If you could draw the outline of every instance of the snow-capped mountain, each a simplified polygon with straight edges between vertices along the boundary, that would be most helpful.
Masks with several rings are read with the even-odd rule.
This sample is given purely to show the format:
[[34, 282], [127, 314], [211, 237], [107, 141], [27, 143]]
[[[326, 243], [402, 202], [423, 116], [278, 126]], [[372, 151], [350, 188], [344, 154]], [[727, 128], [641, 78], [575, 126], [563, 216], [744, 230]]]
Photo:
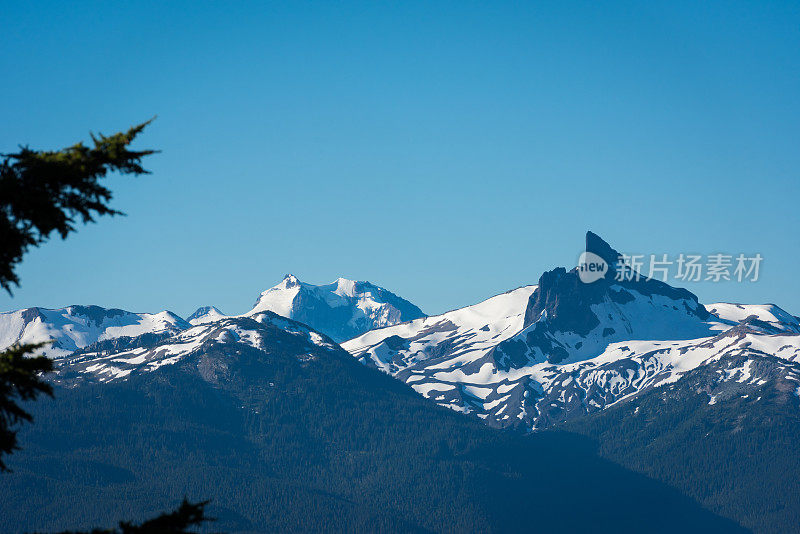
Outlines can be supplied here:
[[59, 358], [99, 341], [123, 337], [136, 337], [146, 333], [155, 334], [168, 334], [180, 331], [190, 326], [187, 322], [171, 312], [165, 311], [153, 314], [147, 313], [134, 313], [118, 309], [108, 309], [97, 306], [80, 306], [76, 305], [58, 309], [30, 308], [0, 314], [0, 351], [16, 343], [33, 343], [53, 341], [40, 352], [54, 358]]
[[214, 306], [201, 306], [185, 320], [168, 310], [157, 313], [134, 313], [119, 309], [108, 309], [97, 306], [71, 306], [59, 309], [29, 308], [0, 314], [0, 350], [17, 343], [53, 342], [40, 352], [58, 359], [98, 342], [124, 337], [135, 338], [144, 334], [153, 334], [162, 337], [180, 332], [194, 326], [217, 322], [224, 319], [257, 317], [268, 311], [305, 323], [339, 341], [357, 336], [371, 329], [391, 325], [423, 316], [421, 310], [409, 302], [382, 288], [366, 282], [353, 281], [342, 278], [331, 284], [318, 286], [301, 282], [291, 275], [287, 275], [281, 283], [261, 293], [253, 309], [243, 315], [227, 316]]
[[[79, 381], [106, 382], [125, 378], [132, 374], [147, 373], [166, 365], [172, 365], [192, 355], [220, 350], [249, 348], [267, 352], [273, 351], [275, 342], [284, 344], [280, 349], [282, 353], [290, 350], [286, 340], [291, 339], [294, 346], [292, 355], [302, 360], [306, 353], [308, 358], [317, 358], [311, 352], [341, 350], [333, 341], [303, 324], [288, 319], [268, 311], [264, 311], [245, 317], [224, 317], [219, 320], [195, 324], [169, 336], [114, 339], [97, 342], [62, 359], [54, 381], [58, 383]], [[200, 373], [209, 374], [218, 373], [220, 369], [203, 368]]]
[[[172, 451], [165, 443], [183, 443], [191, 452], [209, 446], [214, 467], [225, 464], [231, 425], [248, 424], [242, 438], [250, 451], [254, 437], [274, 430], [279, 438], [262, 442], [278, 447], [256, 457], [258, 465], [291, 442], [317, 459], [337, 451], [331, 462], [356, 467], [353, 477], [368, 481], [352, 458], [364, 458], [364, 436], [377, 436], [373, 446], [384, 462], [387, 444], [421, 436], [413, 448], [434, 455], [438, 481], [450, 477], [452, 460], [467, 458], [472, 465], [476, 449], [452, 421], [478, 429], [476, 422], [450, 414], [446, 429], [419, 419], [429, 401], [480, 418], [490, 426], [528, 431], [554, 427], [601, 437], [600, 442], [633, 451], [625, 466], [674, 485], [668, 474], [681, 465], [707, 465], [710, 457], [723, 456], [725, 466], [748, 466], [745, 474], [717, 467], [710, 482], [703, 470], [683, 474], [683, 492], [696, 499], [692, 487], [713, 487], [705, 502], [731, 501], [737, 521], [772, 503], [776, 490], [763, 497], [761, 484], [751, 489], [752, 472], [772, 472], [772, 489], [795, 485], [800, 405], [800, 319], [775, 306], [720, 303], [703, 306], [693, 293], [650, 279], [617, 281], [612, 266], [603, 278], [584, 284], [576, 270], [555, 269], [542, 275], [538, 284], [520, 287], [470, 306], [427, 318], [417, 307], [374, 285], [341, 279], [324, 287], [303, 283], [291, 276], [261, 295], [252, 311], [229, 317], [213, 306], [202, 306], [185, 321], [169, 312], [139, 314], [90, 306], [50, 310], [35, 308], [0, 314], [0, 346], [53, 339], [47, 353], [58, 358], [55, 372], [47, 376], [58, 388], [59, 407], [36, 414], [37, 424], [56, 413], [51, 429], [71, 424], [68, 434], [81, 436], [77, 451], [84, 459], [87, 439], [106, 444], [115, 459], [137, 456], [117, 449], [159, 442], [158, 451]], [[560, 445], [505, 461], [507, 452], [492, 436], [487, 456], [503, 461], [471, 479], [485, 489], [485, 473], [506, 473], [513, 462], [542, 467], [536, 458], [549, 457], [547, 495], [575, 457], [572, 451], [556, 460]], [[613, 266], [619, 254], [591, 232], [585, 248]], [[134, 419], [151, 432], [146, 439], [129, 440], [129, 424]], [[782, 524], [793, 525], [799, 506], [780, 504]], [[536, 475], [508, 492], [530, 502], [529, 480], [542, 480]], [[456, 431], [453, 443], [471, 444], [462, 454], [436, 435]], [[586, 481], [578, 462], [579, 477], [552, 494], [559, 497]], [[418, 426], [412, 433], [390, 434], [398, 423]], [[175, 428], [195, 429], [200, 439], [186, 440]], [[616, 530], [618, 494], [610, 492], [613, 520]], [[499, 516], [516, 517], [503, 496]], [[675, 445], [675, 421], [689, 421], [680, 428], [681, 447]], [[106, 416], [89, 439], [80, 432]], [[500, 432], [516, 444], [529, 443], [528, 438]], [[344, 403], [352, 387], [362, 392]], [[49, 448], [51, 437], [44, 435], [41, 450]], [[505, 490], [515, 475], [495, 486]], [[338, 432], [338, 442], [330, 441], [331, 428]], [[386, 503], [382, 484], [378, 504]], [[336, 345], [351, 332], [358, 336]], [[724, 456], [713, 454], [728, 443]], [[564, 514], [555, 515], [558, 531]], [[461, 482], [451, 489], [460, 496]], [[731, 531], [729, 525], [709, 531]], [[352, 428], [363, 434], [355, 441]], [[732, 498], [730, 488], [742, 488]]]
[[250, 316], [265, 311], [270, 311], [282, 316], [302, 322], [340, 342], [357, 336], [372, 329], [391, 325], [425, 316], [423, 312], [413, 304], [389, 291], [368, 282], [356, 281], [340, 278], [331, 284], [323, 285], [315, 285], [302, 282], [292, 275], [287, 275], [281, 283], [261, 293], [252, 310], [244, 316]]
[[538, 285], [521, 288], [466, 308], [369, 332], [342, 345], [360, 361], [389, 373], [440, 405], [479, 416], [492, 426], [534, 429], [603, 409], [659, 386], [679, 382], [684, 373], [703, 365], [718, 368], [718, 383], [708, 385], [710, 403], [731, 391], [760, 388], [777, 380], [800, 380], [800, 320], [774, 305], [756, 306], [725, 304], [701, 305], [694, 294], [648, 278], [617, 281], [615, 269], [619, 254], [591, 231], [587, 235], [586, 250], [604, 259], [609, 267], [604, 277], [592, 283], [581, 282], [577, 270], [556, 269], [542, 275]]

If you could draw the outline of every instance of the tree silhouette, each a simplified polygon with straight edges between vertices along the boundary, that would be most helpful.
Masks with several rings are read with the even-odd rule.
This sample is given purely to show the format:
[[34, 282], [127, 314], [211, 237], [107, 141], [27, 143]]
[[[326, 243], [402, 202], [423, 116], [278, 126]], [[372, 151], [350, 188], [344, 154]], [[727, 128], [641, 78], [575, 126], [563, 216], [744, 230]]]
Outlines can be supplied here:
[[30, 422], [33, 418], [17, 402], [32, 400], [42, 393], [52, 396], [52, 387], [41, 379], [41, 374], [52, 370], [52, 361], [44, 356], [28, 357], [44, 344], [27, 344], [25, 345], [16, 345], [0, 353], [0, 471], [8, 471], [7, 467], [3, 461], [3, 455], [9, 454], [18, 448], [16, 435], [18, 426], [25, 421]]
[[[153, 150], [131, 151], [129, 145], [153, 119], [126, 130], [109, 136], [91, 134], [93, 148], [80, 143], [58, 151], [39, 151], [21, 146], [19, 152], [3, 155], [0, 164], [0, 277], [0, 287], [11, 294], [12, 286], [19, 286], [20, 281], [15, 271], [26, 252], [45, 243], [55, 231], [63, 239], [76, 230], [79, 223], [95, 222], [96, 217], [123, 214], [111, 208], [112, 192], [99, 182], [111, 172], [137, 175], [150, 173], [141, 166], [141, 158], [157, 152]], [[53, 369], [52, 361], [44, 356], [32, 356], [43, 344], [17, 344], [0, 353], [0, 471], [9, 471], [2, 458], [18, 449], [17, 433], [21, 424], [32, 420], [31, 416], [18, 403], [35, 399], [42, 394], [53, 395], [52, 387], [43, 379], [43, 374]], [[191, 503], [184, 499], [179, 508], [137, 525], [121, 521], [118, 528], [109, 530], [95, 529], [92, 534], [109, 533], [134, 534], [184, 532], [209, 520], [204, 511], [207, 502]]]
[[189, 533], [194, 531], [189, 529], [214, 519], [206, 517], [204, 509], [209, 501], [205, 501], [198, 503], [190, 503], [184, 498], [183, 502], [175, 511], [162, 514], [139, 525], [127, 522], [120, 522], [118, 528], [108, 529], [94, 529], [90, 531], [65, 531], [60, 534], [144, 534]]
[[[142, 158], [156, 152], [152, 150], [132, 151], [127, 147], [152, 120], [110, 136], [92, 135], [93, 149], [79, 143], [58, 151], [36, 151], [24, 146], [16, 153], [3, 155], [0, 164], [0, 277], [0, 287], [11, 294], [11, 287], [20, 285], [15, 269], [30, 248], [41, 246], [55, 231], [63, 238], [76, 230], [76, 223], [94, 222], [97, 216], [122, 214], [108, 206], [112, 198], [111, 191], [99, 183], [110, 171], [138, 175], [149, 173], [141, 165]], [[34, 400], [41, 393], [52, 395], [52, 388], [42, 380], [42, 374], [52, 370], [52, 362], [44, 356], [30, 357], [41, 345], [15, 345], [0, 354], [0, 471], [8, 470], [2, 458], [18, 448], [16, 436], [21, 423], [31, 421], [31, 416], [19, 406], [18, 401]]]
[[56, 231], [63, 239], [76, 230], [76, 223], [94, 222], [97, 216], [122, 214], [108, 206], [113, 194], [99, 182], [110, 172], [139, 175], [149, 173], [141, 165], [141, 158], [156, 152], [152, 150], [132, 151], [127, 148], [137, 136], [152, 120], [110, 136], [91, 135], [95, 147], [90, 148], [80, 143], [58, 151], [36, 151], [23, 146], [18, 153], [4, 154], [0, 167], [0, 244], [0, 287], [10, 292], [13, 285], [20, 285], [15, 269], [29, 249], [45, 242]]

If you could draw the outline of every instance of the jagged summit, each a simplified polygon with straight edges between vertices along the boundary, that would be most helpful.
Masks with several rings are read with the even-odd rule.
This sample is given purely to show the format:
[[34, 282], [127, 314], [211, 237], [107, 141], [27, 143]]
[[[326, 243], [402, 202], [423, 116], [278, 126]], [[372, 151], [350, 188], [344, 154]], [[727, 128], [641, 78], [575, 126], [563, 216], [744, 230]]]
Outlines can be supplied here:
[[[609, 265], [605, 276], [591, 282], [585, 282], [581, 279], [578, 266], [569, 271], [562, 267], [544, 273], [540, 278], [537, 290], [531, 294], [525, 314], [524, 330], [516, 337], [497, 349], [499, 363], [503, 367], [516, 367], [534, 359], [544, 357], [551, 363], [597, 356], [612, 342], [634, 339], [666, 339], [677, 336], [684, 339], [702, 336], [708, 332], [708, 325], [704, 322], [710, 315], [693, 293], [633, 272], [628, 276], [617, 276], [620, 254], [599, 236], [590, 231], [586, 235], [586, 251], [597, 255]], [[527, 351], [511, 350], [511, 345], [522, 341]], [[577, 336], [581, 338], [579, 346], [575, 346], [568, 340]]]
[[585, 335], [601, 323], [593, 307], [600, 305], [622, 305], [635, 301], [637, 297], [664, 298], [673, 301], [672, 306], [700, 320], [707, 319], [708, 313], [695, 295], [686, 289], [676, 288], [660, 281], [648, 278], [640, 273], [631, 273], [630, 277], [617, 277], [617, 268], [621, 255], [597, 234], [588, 231], [586, 235], [586, 252], [595, 254], [606, 262], [608, 268], [604, 276], [595, 281], [588, 283], [581, 280], [577, 266], [568, 272], [563, 266], [544, 273], [540, 278], [537, 290], [531, 295], [525, 318], [526, 327], [545, 317], [551, 330]]

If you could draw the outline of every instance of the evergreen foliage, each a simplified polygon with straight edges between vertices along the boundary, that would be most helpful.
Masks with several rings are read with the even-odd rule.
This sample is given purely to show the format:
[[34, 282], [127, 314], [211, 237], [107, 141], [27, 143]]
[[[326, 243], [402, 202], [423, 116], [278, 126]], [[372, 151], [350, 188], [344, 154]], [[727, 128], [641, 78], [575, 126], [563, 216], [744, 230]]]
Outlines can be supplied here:
[[[93, 149], [79, 143], [58, 151], [38, 151], [22, 146], [19, 152], [3, 155], [0, 164], [0, 267], [0, 287], [11, 293], [11, 286], [20, 284], [15, 269], [29, 248], [41, 246], [54, 231], [64, 238], [76, 230], [76, 223], [94, 222], [96, 216], [121, 214], [108, 206], [113, 193], [98, 182], [111, 171], [136, 175], [148, 173], [141, 165], [142, 158], [156, 152], [152, 150], [132, 151], [127, 147], [152, 120], [110, 136], [91, 134]], [[0, 471], [7, 470], [2, 457], [18, 449], [17, 434], [20, 423], [32, 420], [31, 416], [17, 404], [18, 400], [32, 400], [42, 393], [52, 395], [51, 387], [43, 381], [43, 373], [52, 370], [52, 363], [45, 357], [28, 357], [43, 345], [19, 344], [0, 353]]]
[[128, 146], [151, 120], [110, 136], [91, 134], [94, 147], [88, 147], [82, 143], [57, 151], [38, 151], [22, 146], [18, 152], [3, 155], [0, 164], [0, 265], [0, 287], [11, 293], [11, 286], [20, 285], [15, 269], [29, 249], [43, 244], [54, 231], [64, 238], [76, 230], [76, 224], [94, 222], [97, 216], [122, 214], [108, 206], [113, 193], [99, 182], [110, 172], [138, 175], [148, 173], [141, 165], [142, 158], [155, 152], [153, 150], [131, 151]]
[[[98, 182], [111, 171], [136, 175], [148, 173], [141, 165], [141, 158], [153, 154], [154, 150], [132, 151], [127, 147], [151, 120], [110, 136], [91, 135], [94, 147], [90, 148], [80, 143], [58, 151], [36, 151], [22, 146], [19, 152], [3, 155], [0, 164], [0, 277], [0, 287], [11, 293], [11, 286], [20, 284], [15, 269], [30, 248], [41, 246], [54, 231], [63, 239], [76, 230], [76, 224], [93, 222], [97, 216], [122, 214], [107, 205], [112, 198], [112, 192]], [[32, 416], [18, 403], [35, 400], [40, 394], [53, 395], [53, 387], [44, 380], [43, 375], [53, 370], [52, 361], [44, 356], [31, 356], [42, 344], [18, 344], [0, 353], [0, 471], [9, 471], [2, 457], [19, 449], [17, 435], [21, 422], [32, 422]], [[209, 520], [205, 515], [206, 501], [191, 503], [184, 499], [180, 507], [137, 525], [121, 521], [117, 530], [91, 529], [92, 534], [109, 533], [132, 534], [182, 533]], [[20, 503], [21, 510], [29, 510], [27, 503]]]
[[0, 471], [7, 471], [7, 467], [3, 460], [3, 455], [7, 455], [18, 449], [17, 436], [19, 425], [24, 421], [31, 422], [32, 416], [20, 406], [18, 402], [34, 400], [41, 394], [52, 395], [52, 387], [43, 380], [41, 374], [52, 370], [52, 362], [49, 358], [42, 356], [32, 357], [28, 356], [45, 344], [27, 344], [25, 345], [16, 345], [0, 353]]

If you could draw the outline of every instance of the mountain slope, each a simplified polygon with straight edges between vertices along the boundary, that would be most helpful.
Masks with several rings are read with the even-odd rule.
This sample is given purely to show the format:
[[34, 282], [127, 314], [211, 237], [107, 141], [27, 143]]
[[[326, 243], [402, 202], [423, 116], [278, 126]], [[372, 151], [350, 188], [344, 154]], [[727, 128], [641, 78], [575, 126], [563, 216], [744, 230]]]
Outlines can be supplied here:
[[[786, 532], [800, 520], [800, 504], [793, 490], [800, 467], [800, 319], [773, 305], [700, 304], [694, 294], [648, 278], [616, 280], [617, 251], [589, 232], [585, 248], [610, 266], [605, 275], [587, 284], [577, 270], [555, 269], [541, 276], [538, 285], [522, 287], [465, 308], [396, 324], [403, 314], [422, 315], [373, 286], [342, 280], [327, 286], [310, 286], [290, 276], [263, 294], [251, 312], [227, 317], [214, 307], [202, 307], [185, 322], [167, 312], [152, 316], [109, 310], [73, 307], [23, 321], [10, 313], [3, 339], [57, 337], [56, 409], [33, 405], [37, 421], [21, 438], [27, 449], [13, 457], [17, 471], [0, 494], [0, 530], [56, 529], [65, 519], [74, 527], [102, 524], [127, 515], [133, 520], [170, 506], [175, 496], [214, 497], [222, 528], [238, 531], [307, 530], [388, 531], [517, 531], [523, 529], [631, 532], [689, 530], [731, 531], [736, 526], [702, 511], [675, 492], [597, 458], [586, 438], [597, 440], [605, 457], [660, 481], [759, 532]], [[385, 324], [344, 343], [348, 355], [328, 335], [273, 311], [321, 324], [334, 333]], [[475, 419], [492, 426], [524, 432], [496, 432]], [[32, 506], [44, 512], [35, 518], [24, 512]]]
[[[474, 411], [471, 402], [480, 383], [472, 381], [459, 382], [457, 378], [453, 380], [439, 380], [456, 368], [459, 377], [481, 376], [485, 368], [483, 364], [490, 356], [497, 345], [517, 334], [523, 327], [525, 305], [537, 286], [526, 286], [491, 298], [473, 306], [369, 332], [341, 345], [363, 363], [376, 367], [408, 383], [414, 390], [444, 406], [461, 411]], [[432, 376], [434, 380], [427, 380], [425, 376]]]
[[55, 399], [30, 405], [36, 421], [19, 436], [24, 448], [8, 461], [15, 473], [4, 475], [0, 501], [0, 531], [15, 531], [109, 524], [122, 517], [136, 519], [166, 508], [183, 496], [214, 499], [210, 512], [220, 520], [213, 527], [222, 531], [506, 532], [528, 530], [613, 532], [738, 531], [736, 525], [709, 513], [671, 489], [597, 458], [587, 441], [568, 434], [548, 433], [526, 436], [496, 432], [478, 422], [429, 403], [401, 383], [359, 363], [324, 336], [299, 323], [267, 312], [195, 326], [165, 339], [152, 335], [103, 341], [60, 361]]

